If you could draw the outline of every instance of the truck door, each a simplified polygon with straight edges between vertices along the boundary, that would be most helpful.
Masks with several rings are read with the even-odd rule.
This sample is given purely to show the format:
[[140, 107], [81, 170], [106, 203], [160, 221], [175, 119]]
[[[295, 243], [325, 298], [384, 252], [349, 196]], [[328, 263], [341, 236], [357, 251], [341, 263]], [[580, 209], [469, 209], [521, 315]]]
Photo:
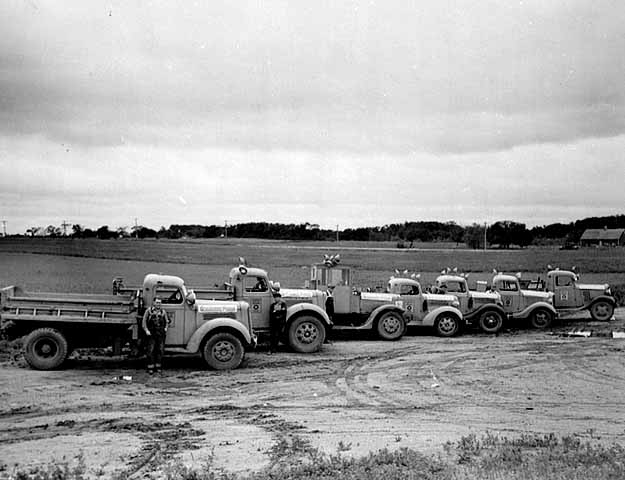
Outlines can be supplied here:
[[557, 308], [569, 308], [576, 307], [577, 298], [576, 297], [576, 290], [573, 277], [566, 275], [562, 275], [556, 274], [554, 280], [554, 306]]
[[161, 298], [163, 309], [167, 312], [171, 322], [168, 329], [166, 337], [166, 346], [179, 346], [185, 344], [184, 337], [185, 326], [187, 310], [184, 300], [183, 292], [177, 287], [173, 286], [159, 285], [156, 290], [156, 297]]
[[409, 323], [417, 319], [423, 319], [423, 299], [420, 293], [419, 288], [415, 285], [401, 285], [399, 293], [404, 304], [404, 317], [406, 322]]
[[270, 326], [269, 322], [270, 318], [271, 305], [273, 304], [274, 298], [267, 281], [266, 277], [250, 276], [242, 276], [243, 300], [249, 303], [253, 327], [260, 330], [264, 329], [268, 330]]
[[518, 283], [510, 280], [500, 280], [497, 286], [497, 290], [500, 294], [502, 299], [504, 309], [506, 313], [512, 313], [517, 312], [523, 309], [521, 306], [521, 294]]
[[460, 305], [460, 310], [463, 312], [467, 312], [473, 309], [473, 304], [469, 305], [470, 298], [464, 281], [451, 280], [446, 282], [446, 293], [456, 296], [458, 298]]

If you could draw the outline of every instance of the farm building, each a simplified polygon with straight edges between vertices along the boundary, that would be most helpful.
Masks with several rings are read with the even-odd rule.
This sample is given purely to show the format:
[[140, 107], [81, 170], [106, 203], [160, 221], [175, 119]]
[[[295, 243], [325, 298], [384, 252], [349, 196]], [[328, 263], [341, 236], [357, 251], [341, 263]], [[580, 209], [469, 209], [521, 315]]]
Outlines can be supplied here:
[[625, 245], [625, 229], [609, 229], [605, 228], [603, 229], [587, 229], [581, 237], [580, 241], [582, 246], [621, 246]]

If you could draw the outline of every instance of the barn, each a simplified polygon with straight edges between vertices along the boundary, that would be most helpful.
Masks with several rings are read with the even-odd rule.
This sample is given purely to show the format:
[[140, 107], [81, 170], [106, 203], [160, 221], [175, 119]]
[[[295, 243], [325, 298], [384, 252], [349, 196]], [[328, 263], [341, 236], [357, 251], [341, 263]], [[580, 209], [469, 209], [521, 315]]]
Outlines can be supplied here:
[[597, 246], [599, 247], [604, 246], [608, 247], [615, 246], [621, 246], [625, 245], [625, 229], [611, 229], [606, 228], [602, 229], [587, 229], [580, 238], [580, 242], [582, 246]]

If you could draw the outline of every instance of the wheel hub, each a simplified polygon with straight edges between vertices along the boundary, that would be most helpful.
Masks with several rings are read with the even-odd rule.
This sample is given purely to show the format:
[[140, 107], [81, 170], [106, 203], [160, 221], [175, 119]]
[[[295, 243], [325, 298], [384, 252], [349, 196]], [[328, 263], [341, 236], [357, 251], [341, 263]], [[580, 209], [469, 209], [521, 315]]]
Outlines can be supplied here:
[[229, 342], [224, 341], [220, 341], [214, 346], [213, 350], [214, 358], [221, 362], [228, 362], [234, 357], [235, 351], [234, 345]]
[[318, 331], [312, 324], [304, 323], [298, 327], [296, 331], [296, 335], [298, 339], [301, 343], [311, 344], [315, 341], [318, 335]]
[[391, 334], [395, 333], [401, 328], [401, 324], [399, 320], [395, 317], [391, 317], [384, 320], [383, 325], [384, 330], [388, 333]]
[[39, 356], [48, 358], [54, 356], [56, 352], [55, 345], [49, 341], [43, 340], [36, 344], [35, 349], [36, 352]]
[[455, 322], [449, 317], [446, 317], [442, 318], [439, 325], [440, 325], [441, 330], [445, 331], [446, 332], [450, 332], [454, 330], [455, 326]]

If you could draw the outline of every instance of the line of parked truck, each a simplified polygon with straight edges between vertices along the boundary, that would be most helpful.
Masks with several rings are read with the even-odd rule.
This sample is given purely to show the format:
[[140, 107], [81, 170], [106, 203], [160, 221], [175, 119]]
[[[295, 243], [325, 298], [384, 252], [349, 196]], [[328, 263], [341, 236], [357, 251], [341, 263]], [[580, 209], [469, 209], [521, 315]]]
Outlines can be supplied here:
[[606, 321], [612, 318], [616, 304], [608, 285], [582, 285], [576, 272], [555, 269], [548, 272], [546, 278], [523, 283], [518, 276], [495, 273], [487, 292], [470, 290], [466, 276], [449, 270], [443, 271], [432, 286], [424, 289], [415, 275], [391, 277], [383, 292], [354, 288], [352, 280], [352, 269], [327, 258], [323, 263], [312, 265], [306, 288], [281, 288], [280, 284], [270, 280], [266, 270], [247, 266], [244, 261], [231, 270], [227, 281], [220, 287], [188, 287], [180, 277], [148, 273], [139, 287], [126, 286], [121, 278], [114, 279], [112, 294], [81, 294], [28, 292], [13, 285], [0, 290], [0, 319], [4, 330], [14, 337], [24, 337], [24, 355], [31, 368], [46, 370], [60, 367], [74, 349], [89, 347], [111, 347], [114, 355], [120, 355], [126, 346], [137, 355], [145, 339], [140, 327], [142, 314], [159, 297], [172, 322], [167, 332], [166, 349], [170, 352], [200, 354], [209, 367], [217, 370], [238, 368], [246, 352], [255, 347], [259, 337], [268, 337], [273, 325], [279, 325], [280, 342], [297, 352], [312, 353], [321, 349], [331, 331], [369, 330], [382, 340], [399, 340], [412, 326], [429, 327], [440, 337], [452, 337], [467, 327], [493, 334], [524, 321], [535, 328], [548, 328], [561, 313], [587, 309], [595, 320]]

